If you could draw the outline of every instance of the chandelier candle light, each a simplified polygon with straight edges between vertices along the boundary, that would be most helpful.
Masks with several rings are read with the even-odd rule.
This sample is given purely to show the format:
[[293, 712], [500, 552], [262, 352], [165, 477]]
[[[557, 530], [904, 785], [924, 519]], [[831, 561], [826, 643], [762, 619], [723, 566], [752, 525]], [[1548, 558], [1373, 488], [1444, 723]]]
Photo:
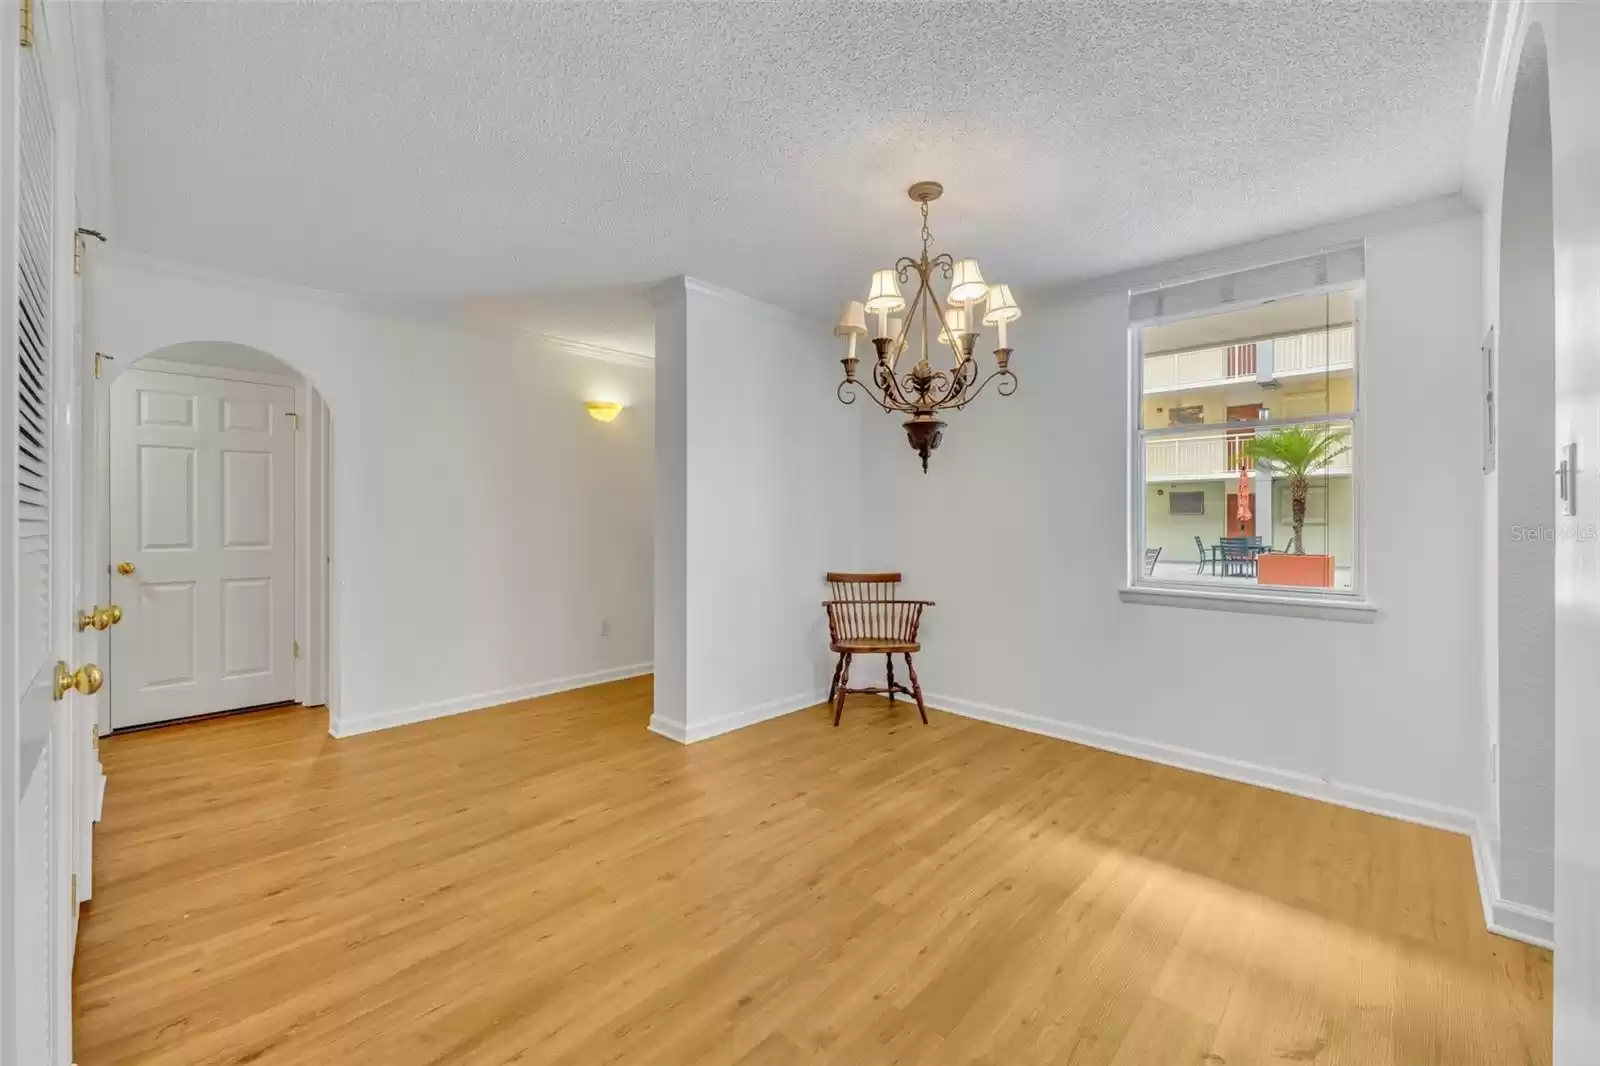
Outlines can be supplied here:
[[[975, 259], [954, 260], [949, 253], [931, 254], [932, 235], [928, 225], [929, 203], [941, 197], [943, 186], [929, 180], [911, 185], [908, 196], [921, 207], [923, 244], [920, 258], [901, 257], [894, 267], [873, 272], [867, 300], [847, 302], [834, 335], [848, 338], [847, 354], [842, 361], [845, 376], [836, 393], [845, 404], [854, 404], [857, 389], [866, 386], [866, 394], [886, 412], [897, 411], [911, 416], [904, 424], [910, 446], [919, 454], [925, 474], [931, 452], [939, 446], [946, 424], [937, 417], [945, 410], [961, 410], [981, 393], [992, 379], [1001, 378], [996, 392], [1007, 397], [1016, 390], [1017, 379], [1008, 367], [1012, 349], [1007, 346], [1007, 325], [1022, 314], [1007, 285], [987, 285]], [[979, 383], [979, 369], [973, 354], [980, 324], [998, 326], [996, 369]], [[870, 384], [858, 380], [857, 340], [868, 333], [867, 314], [875, 316], [876, 331], [871, 340], [876, 353]], [[910, 346], [913, 327], [920, 332], [917, 362], [902, 375], [899, 371], [900, 360]], [[930, 345], [947, 349], [954, 365], [936, 371], [930, 362]], [[936, 272], [950, 282], [943, 304], [931, 285]], [[914, 273], [917, 287], [908, 308], [899, 284], [909, 283]], [[889, 315], [904, 310], [903, 320]]]

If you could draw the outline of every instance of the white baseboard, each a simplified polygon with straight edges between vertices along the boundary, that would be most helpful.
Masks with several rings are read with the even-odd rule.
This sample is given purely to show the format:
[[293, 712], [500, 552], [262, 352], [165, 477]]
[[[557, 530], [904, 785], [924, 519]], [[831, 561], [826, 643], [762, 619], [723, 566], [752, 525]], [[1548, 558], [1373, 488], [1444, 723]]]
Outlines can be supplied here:
[[1509, 938], [1549, 949], [1555, 948], [1555, 922], [1553, 913], [1504, 899], [1500, 894], [1498, 871], [1490, 845], [1490, 831], [1480, 821], [1473, 832], [1473, 852], [1486, 924], [1490, 931]]
[[817, 690], [767, 702], [748, 709], [690, 725], [678, 720], [652, 714], [649, 730], [679, 743], [688, 744], [708, 739], [823, 703], [827, 699], [825, 690]]
[[948, 696], [928, 694], [926, 704], [954, 714], [1163, 764], [1466, 835], [1470, 838], [1487, 927], [1491, 932], [1541, 947], [1554, 947], [1554, 919], [1550, 913], [1499, 898], [1497, 875], [1488, 849], [1486, 832], [1473, 813], [1423, 800], [1223, 757]]
[[389, 711], [363, 715], [340, 715], [337, 720], [330, 721], [330, 733], [337, 739], [488, 708], [574, 689], [649, 674], [653, 668], [651, 663], [641, 663], [549, 680], [516, 687]]
[[1476, 826], [1476, 817], [1470, 812], [1417, 799], [1210, 754], [948, 696], [926, 695], [927, 705], [956, 714], [1167, 765], [1459, 833], [1471, 834]]

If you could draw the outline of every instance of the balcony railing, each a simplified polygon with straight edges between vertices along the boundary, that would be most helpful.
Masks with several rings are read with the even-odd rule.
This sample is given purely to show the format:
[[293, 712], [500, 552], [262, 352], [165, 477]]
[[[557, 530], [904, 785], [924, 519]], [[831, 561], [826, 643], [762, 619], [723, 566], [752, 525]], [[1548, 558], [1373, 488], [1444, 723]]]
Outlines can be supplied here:
[[[1254, 431], [1235, 431], [1230, 433], [1172, 436], [1147, 440], [1146, 477], [1147, 481], [1200, 480], [1237, 477], [1241, 459], [1240, 454], [1243, 443], [1254, 436]], [[1347, 449], [1323, 473], [1338, 475], [1351, 473], [1352, 453]], [[1245, 459], [1247, 468], [1253, 465]]]
[[1354, 326], [1344, 325], [1328, 329], [1281, 336], [1250, 342], [1151, 355], [1144, 359], [1143, 391], [1149, 393], [1251, 380], [1255, 380], [1260, 369], [1270, 365], [1272, 377], [1349, 368], [1354, 364]]
[[1273, 342], [1273, 370], [1276, 375], [1321, 371], [1353, 366], [1354, 350], [1353, 326], [1346, 326], [1275, 338]]

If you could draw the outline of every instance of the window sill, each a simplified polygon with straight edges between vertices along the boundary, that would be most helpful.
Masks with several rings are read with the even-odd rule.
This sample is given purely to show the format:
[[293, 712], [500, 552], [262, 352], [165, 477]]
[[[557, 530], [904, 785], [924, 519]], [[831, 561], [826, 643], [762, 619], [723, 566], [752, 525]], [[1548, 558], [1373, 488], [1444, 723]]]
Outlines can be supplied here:
[[1377, 607], [1369, 601], [1356, 599], [1253, 594], [1221, 591], [1136, 586], [1119, 589], [1119, 596], [1124, 603], [1209, 610], [1288, 617], [1299, 617], [1341, 622], [1370, 623], [1377, 619]]

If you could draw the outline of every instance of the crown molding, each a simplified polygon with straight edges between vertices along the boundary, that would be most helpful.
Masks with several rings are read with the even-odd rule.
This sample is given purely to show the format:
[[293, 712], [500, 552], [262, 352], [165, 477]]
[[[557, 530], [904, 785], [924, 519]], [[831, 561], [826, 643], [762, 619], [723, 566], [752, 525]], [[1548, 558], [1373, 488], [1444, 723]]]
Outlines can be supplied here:
[[687, 275], [675, 275], [647, 289], [643, 297], [656, 308], [684, 301], [691, 292], [802, 324], [809, 328], [815, 325], [815, 318], [790, 308], [770, 303], [737, 291]]
[[531, 331], [519, 331], [525, 336], [564, 354], [632, 367], [652, 369], [656, 366], [655, 357], [638, 353], [559, 336]]

